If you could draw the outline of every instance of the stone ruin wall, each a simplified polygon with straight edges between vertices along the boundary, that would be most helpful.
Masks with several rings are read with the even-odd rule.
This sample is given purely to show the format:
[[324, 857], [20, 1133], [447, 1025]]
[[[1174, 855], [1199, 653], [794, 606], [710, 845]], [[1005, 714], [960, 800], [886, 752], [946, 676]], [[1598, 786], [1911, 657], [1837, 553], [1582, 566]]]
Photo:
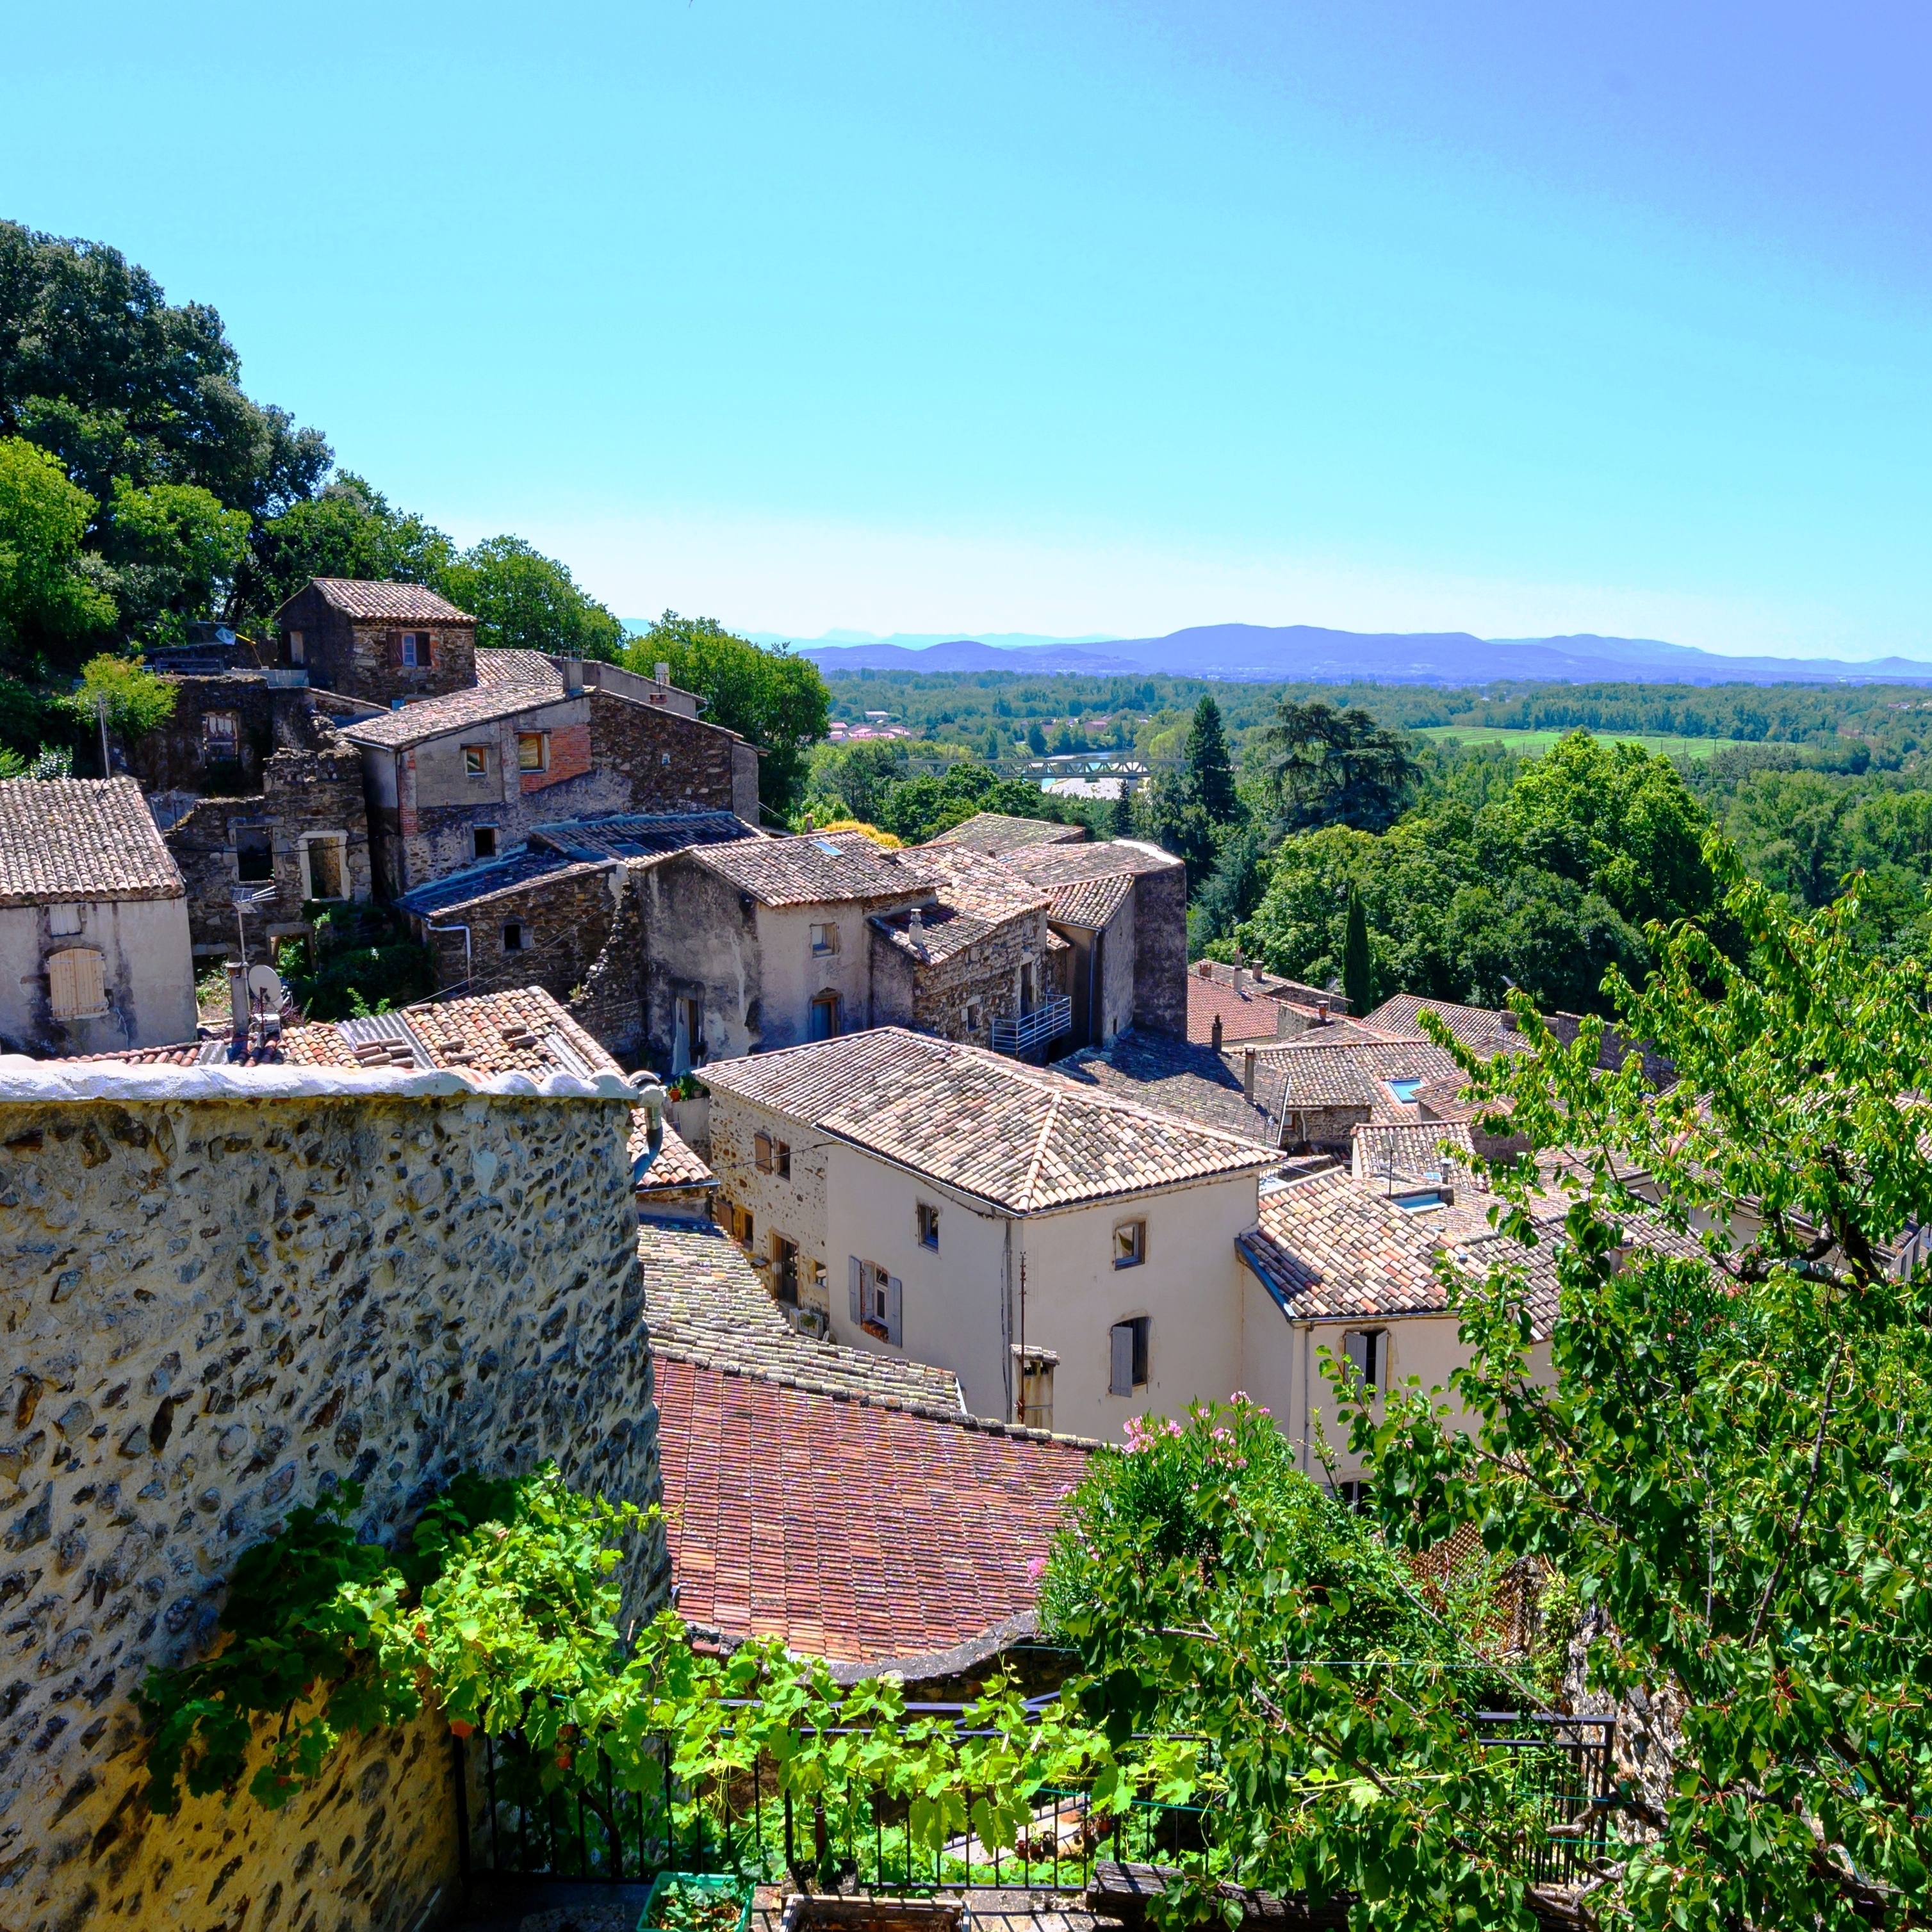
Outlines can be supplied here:
[[[0, 1394], [0, 1932], [78, 1932], [82, 1927], [194, 1928], [194, 1932], [394, 1932], [436, 1922], [455, 1901], [452, 1743], [440, 1717], [342, 1746], [316, 1790], [278, 1814], [248, 1798], [188, 1800], [172, 1819], [149, 1814], [135, 1690], [150, 1665], [178, 1665], [203, 1654], [237, 1555], [343, 1478], [364, 1484], [363, 1534], [390, 1542], [460, 1467], [521, 1472], [554, 1456], [574, 1483], [644, 1503], [658, 1495], [655, 1409], [624, 1145], [630, 1115], [620, 1083], [506, 1077], [477, 1087], [460, 1075], [50, 1067], [0, 1060], [0, 1311], [11, 1381]], [[649, 1610], [668, 1585], [662, 1535], [634, 1552], [623, 1570], [626, 1617]]]

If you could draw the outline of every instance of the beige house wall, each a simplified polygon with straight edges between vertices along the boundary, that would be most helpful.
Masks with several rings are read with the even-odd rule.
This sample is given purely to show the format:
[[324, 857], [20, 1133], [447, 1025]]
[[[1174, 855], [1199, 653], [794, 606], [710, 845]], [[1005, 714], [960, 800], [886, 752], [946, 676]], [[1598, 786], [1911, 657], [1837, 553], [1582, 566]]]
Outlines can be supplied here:
[[[188, 899], [184, 894], [166, 899], [79, 901], [80, 930], [70, 935], [53, 933], [49, 904], [0, 908], [0, 1052], [26, 1052], [40, 1057], [114, 1052], [193, 1040], [197, 1022]], [[94, 1018], [56, 1018], [51, 1010], [47, 962], [51, 954], [70, 948], [100, 953], [109, 1010]]]

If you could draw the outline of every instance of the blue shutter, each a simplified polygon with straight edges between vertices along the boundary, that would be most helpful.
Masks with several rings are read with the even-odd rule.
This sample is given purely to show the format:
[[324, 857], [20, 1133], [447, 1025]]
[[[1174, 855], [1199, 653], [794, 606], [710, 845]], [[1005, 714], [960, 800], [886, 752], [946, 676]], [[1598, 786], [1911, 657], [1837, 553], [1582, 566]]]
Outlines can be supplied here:
[[1110, 1394], [1131, 1396], [1134, 1389], [1133, 1376], [1134, 1330], [1131, 1322], [1113, 1325], [1110, 1331], [1111, 1356]]
[[892, 1346], [902, 1346], [902, 1282], [898, 1277], [888, 1277], [886, 1312], [887, 1340]]
[[848, 1262], [850, 1318], [856, 1330], [862, 1320], [861, 1288], [862, 1264], [857, 1257], [849, 1257]]

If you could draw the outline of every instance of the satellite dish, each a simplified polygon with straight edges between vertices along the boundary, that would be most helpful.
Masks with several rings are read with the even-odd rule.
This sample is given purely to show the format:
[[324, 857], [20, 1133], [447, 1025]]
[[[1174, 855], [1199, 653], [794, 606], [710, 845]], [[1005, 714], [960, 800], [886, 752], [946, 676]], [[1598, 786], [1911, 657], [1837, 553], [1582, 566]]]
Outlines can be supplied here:
[[270, 1012], [279, 1012], [285, 999], [284, 986], [274, 968], [266, 964], [257, 964], [249, 968], [247, 979], [250, 1006], [263, 1003]]

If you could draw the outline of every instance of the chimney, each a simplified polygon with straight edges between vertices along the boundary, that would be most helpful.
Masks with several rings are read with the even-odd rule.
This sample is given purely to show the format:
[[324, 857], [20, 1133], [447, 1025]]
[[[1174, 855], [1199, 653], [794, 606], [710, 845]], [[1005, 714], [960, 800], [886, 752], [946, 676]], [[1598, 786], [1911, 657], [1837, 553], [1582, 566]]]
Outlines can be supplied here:
[[1243, 967], [1238, 959], [1233, 968], [1232, 982], [1232, 990], [1238, 995], [1241, 993], [1243, 987]]
[[1243, 1062], [1243, 1081], [1244, 1098], [1252, 1106], [1255, 1099], [1256, 1068], [1257, 1049], [1251, 1045], [1244, 1048]]
[[1205, 958], [1198, 962], [1196, 969], [1198, 976], [1204, 980], [1211, 980], [1213, 974], [1213, 962]]
[[909, 910], [908, 921], [908, 935], [916, 943], [923, 941], [923, 922], [921, 908], [915, 905]]
[[1220, 1016], [1217, 1012], [1213, 1018], [1210, 1042], [1212, 1050], [1217, 1054], [1222, 1051], [1223, 1038], [1223, 1027]]
[[658, 685], [668, 687], [670, 682], [670, 667], [668, 662], [659, 661], [655, 664], [655, 680]]
[[1329, 1001], [1326, 997], [1321, 997], [1316, 1000], [1316, 1024], [1324, 1026], [1328, 1024], [1330, 1011]]
[[584, 664], [581, 658], [566, 656], [561, 661], [561, 664], [565, 696], [570, 697], [581, 695], [584, 688]]
[[246, 967], [232, 959], [226, 963], [230, 998], [232, 1037], [245, 1043], [249, 1034], [250, 1018], [246, 980]]

